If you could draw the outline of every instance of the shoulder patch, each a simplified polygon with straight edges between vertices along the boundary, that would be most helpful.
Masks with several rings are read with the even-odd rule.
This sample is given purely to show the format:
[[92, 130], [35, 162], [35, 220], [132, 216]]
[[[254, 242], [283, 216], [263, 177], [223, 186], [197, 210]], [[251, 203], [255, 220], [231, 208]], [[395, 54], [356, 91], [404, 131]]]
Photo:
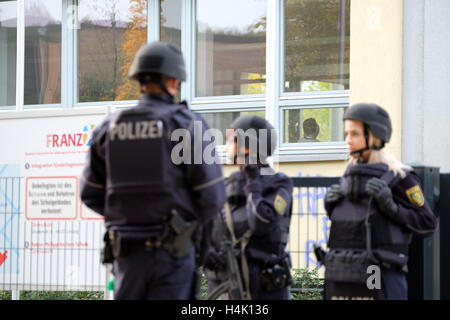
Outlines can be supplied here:
[[283, 189], [281, 189], [277, 194], [274, 200], [274, 207], [278, 214], [280, 215], [284, 215], [286, 212], [287, 207], [290, 201], [289, 195], [287, 191]]
[[274, 202], [274, 207], [276, 210], [278, 214], [283, 215], [285, 212], [287, 205], [287, 203], [285, 199], [279, 194], [276, 195]]
[[419, 185], [416, 185], [406, 190], [406, 194], [410, 202], [415, 205], [419, 207], [422, 207], [424, 204], [424, 197], [420, 188]]

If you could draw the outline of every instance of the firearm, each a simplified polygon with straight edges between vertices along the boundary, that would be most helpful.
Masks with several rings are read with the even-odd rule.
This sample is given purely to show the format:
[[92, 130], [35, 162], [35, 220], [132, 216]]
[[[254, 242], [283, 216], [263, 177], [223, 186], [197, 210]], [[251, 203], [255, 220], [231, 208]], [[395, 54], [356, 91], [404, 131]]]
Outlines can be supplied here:
[[205, 247], [208, 241], [208, 234], [211, 230], [212, 222], [207, 225], [199, 225], [194, 235], [194, 242], [196, 250], [195, 261], [196, 266], [194, 272], [193, 285], [191, 295], [191, 299], [196, 300], [202, 300], [202, 293], [201, 291], [203, 270], [201, 266], [203, 266], [206, 255], [205, 251], [206, 251]]
[[202, 275], [201, 268], [197, 266], [196, 267], [194, 273], [193, 284], [191, 296], [191, 299], [196, 300], [202, 300], [201, 293], [201, 283]]
[[104, 242], [104, 246], [101, 252], [101, 260], [102, 264], [112, 264], [114, 261], [113, 245], [111, 239], [112, 241], [109, 231], [106, 231], [103, 238]]
[[172, 210], [172, 214], [168, 222], [168, 226], [169, 226], [172, 232], [168, 239], [164, 242], [163, 246], [173, 257], [177, 258], [181, 258], [186, 255], [194, 243], [192, 238], [196, 230], [198, 225], [198, 221], [186, 221], [176, 210]]
[[226, 258], [226, 267], [222, 270], [217, 270], [216, 273], [220, 285], [215, 288], [207, 298], [209, 300], [215, 300], [220, 297], [224, 293], [228, 293], [229, 299], [232, 300], [244, 300], [248, 299], [248, 294], [244, 289], [240, 269], [238, 265], [237, 256], [240, 252], [240, 250], [235, 248], [230, 234], [222, 217], [222, 218], [218, 226], [219, 230], [220, 247], [219, 252], [221, 254]]
[[314, 243], [314, 251], [317, 261], [321, 263], [323, 266], [325, 263], [325, 257], [326, 253], [322, 248], [321, 246], [316, 243]]

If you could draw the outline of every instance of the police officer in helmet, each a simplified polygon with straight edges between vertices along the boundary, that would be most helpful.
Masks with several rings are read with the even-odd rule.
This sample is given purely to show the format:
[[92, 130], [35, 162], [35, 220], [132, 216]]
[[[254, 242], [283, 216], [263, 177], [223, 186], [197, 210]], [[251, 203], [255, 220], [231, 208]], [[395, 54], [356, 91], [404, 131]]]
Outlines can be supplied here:
[[[232, 221], [230, 230], [235, 240], [235, 247], [240, 250], [239, 263], [243, 287], [247, 294], [245, 298], [256, 299], [289, 299], [289, 286], [292, 280], [290, 273], [290, 256], [286, 248], [292, 211], [292, 196], [293, 186], [291, 180], [284, 174], [275, 172], [267, 163], [267, 159], [275, 150], [277, 137], [273, 126], [263, 118], [252, 115], [244, 115], [235, 120], [227, 132], [227, 154], [231, 163], [239, 164], [239, 170], [231, 174], [228, 178], [226, 184], [227, 201], [229, 210], [225, 210], [222, 214], [229, 216], [223, 219]], [[214, 271], [221, 270], [226, 262], [219, 249], [220, 243], [213, 232], [213, 246], [208, 253], [205, 265], [212, 272], [208, 272], [209, 290], [213, 290], [221, 282], [214, 275]]]
[[[106, 118], [94, 131], [85, 169], [81, 181], [81, 198], [85, 205], [104, 216], [106, 225], [104, 262], [112, 262], [115, 279], [114, 293], [115, 299], [193, 299], [194, 275], [195, 267], [203, 263], [207, 239], [210, 234], [213, 220], [225, 201], [225, 192], [221, 168], [216, 164], [193, 164], [193, 154], [187, 156], [188, 160], [176, 165], [171, 151], [177, 142], [171, 140], [171, 132], [181, 128], [191, 135], [194, 122], [199, 121], [205, 131], [209, 128], [199, 115], [189, 110], [185, 103], [175, 103], [174, 98], [182, 81], [186, 79], [185, 65], [181, 51], [171, 43], [155, 42], [142, 46], [137, 53], [129, 72], [129, 76], [140, 83], [141, 95], [137, 106], [117, 112]], [[200, 146], [204, 149], [206, 145], [202, 142]], [[192, 152], [188, 147], [184, 152]]]
[[[407, 299], [407, 284], [406, 279], [408, 256], [408, 248], [413, 233], [422, 234], [430, 234], [437, 228], [437, 221], [422, 193], [419, 179], [411, 167], [400, 162], [389, 153], [383, 150], [384, 145], [390, 141], [392, 130], [391, 122], [387, 112], [377, 104], [359, 103], [349, 108], [344, 115], [345, 140], [350, 152], [350, 160], [340, 184], [331, 186], [326, 195], [324, 203], [328, 215], [331, 220], [330, 235], [328, 245], [330, 249], [325, 258], [325, 299]], [[376, 279], [370, 289], [367, 285], [367, 268], [371, 265], [377, 265], [381, 271], [381, 286], [376, 287]]]

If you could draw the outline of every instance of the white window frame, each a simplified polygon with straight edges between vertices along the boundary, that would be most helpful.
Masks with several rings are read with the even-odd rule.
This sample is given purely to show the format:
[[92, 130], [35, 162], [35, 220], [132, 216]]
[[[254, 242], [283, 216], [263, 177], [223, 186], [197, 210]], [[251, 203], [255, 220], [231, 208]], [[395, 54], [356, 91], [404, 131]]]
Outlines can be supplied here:
[[326, 160], [344, 160], [348, 159], [348, 152], [344, 141], [340, 142], [294, 143], [286, 143], [283, 141], [284, 131], [284, 110], [290, 109], [294, 110], [312, 108], [337, 108], [348, 107], [350, 94], [349, 90], [311, 92], [284, 92], [284, 0], [278, 0], [274, 1], [269, 1], [267, 16], [267, 29], [272, 31], [268, 35], [267, 46], [272, 51], [267, 57], [272, 69], [268, 73], [267, 77], [275, 82], [266, 85], [270, 90], [268, 93], [267, 106], [275, 106], [270, 114], [266, 113], [269, 121], [276, 123], [279, 131], [279, 146], [277, 150], [278, 160], [282, 162], [317, 161]]
[[[243, 112], [264, 110], [266, 117], [280, 132], [276, 156], [280, 162], [316, 161], [325, 160], [346, 160], [348, 156], [344, 142], [296, 143], [283, 143], [283, 113], [285, 109], [349, 107], [349, 90], [312, 92], [283, 92], [284, 64], [284, 23], [283, 18], [284, 0], [267, 0], [266, 55], [266, 81], [265, 94], [224, 96], [195, 97], [196, 49], [196, 0], [180, 0], [182, 8], [181, 27], [181, 48], [186, 62], [187, 80], [181, 85], [181, 99], [188, 102], [191, 109], [199, 113], [212, 112]], [[61, 75], [61, 104], [24, 106], [24, 90], [25, 0], [17, 0], [17, 46], [16, 89], [16, 106], [11, 108], [4, 107], [0, 112], [0, 118], [8, 117], [8, 114], [32, 110], [34, 114], [44, 113], [50, 115], [62, 112], [57, 110], [69, 109], [81, 113], [106, 110], [111, 113], [114, 109], [129, 107], [137, 104], [136, 100], [124, 101], [78, 102], [77, 56], [78, 52], [77, 43], [77, 29], [71, 28], [68, 24], [70, 6], [76, 6], [79, 0], [62, 0], [62, 12]], [[147, 0], [147, 24], [148, 28], [147, 37], [148, 42], [160, 40], [160, 0]]]

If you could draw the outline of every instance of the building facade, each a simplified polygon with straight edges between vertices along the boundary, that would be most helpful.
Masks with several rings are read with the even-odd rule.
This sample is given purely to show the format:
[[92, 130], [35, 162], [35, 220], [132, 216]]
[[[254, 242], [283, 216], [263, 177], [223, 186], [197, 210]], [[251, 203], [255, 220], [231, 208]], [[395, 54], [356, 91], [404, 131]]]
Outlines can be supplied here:
[[[343, 173], [348, 157], [344, 141], [342, 117], [347, 107], [356, 102], [376, 102], [387, 110], [393, 121], [393, 136], [386, 148], [404, 162], [420, 162], [441, 167], [441, 172], [450, 172], [450, 135], [447, 127], [450, 122], [450, 61], [450, 2], [446, 0], [209, 0], [17, 0], [0, 2], [0, 128], [9, 121], [34, 120], [49, 123], [50, 119], [63, 122], [78, 116], [93, 124], [97, 123], [101, 117], [117, 109], [132, 106], [138, 97], [137, 86], [125, 77], [137, 48], [146, 42], [162, 40], [174, 43], [182, 49], [186, 60], [188, 79], [182, 86], [180, 99], [188, 101], [191, 109], [201, 113], [212, 128], [218, 129], [218, 151], [223, 152], [225, 131], [234, 119], [243, 114], [256, 114], [266, 117], [279, 131], [279, 140], [274, 165], [290, 176], [337, 176]], [[296, 194], [299, 219], [292, 223], [291, 249], [299, 254], [293, 258], [296, 266], [308, 265], [314, 259], [310, 255], [311, 240], [326, 241], [329, 221], [316, 214], [307, 222], [301, 222], [303, 207], [323, 212], [324, 190]], [[21, 176], [27, 176], [22, 160], [18, 161], [10, 153], [21, 153], [19, 146], [29, 138], [19, 128], [7, 137], [2, 131], [1, 142], [2, 151], [0, 163], [19, 162]], [[320, 129], [313, 141], [304, 139], [305, 120], [314, 118]], [[235, 167], [224, 165], [224, 171], [227, 176]]]

